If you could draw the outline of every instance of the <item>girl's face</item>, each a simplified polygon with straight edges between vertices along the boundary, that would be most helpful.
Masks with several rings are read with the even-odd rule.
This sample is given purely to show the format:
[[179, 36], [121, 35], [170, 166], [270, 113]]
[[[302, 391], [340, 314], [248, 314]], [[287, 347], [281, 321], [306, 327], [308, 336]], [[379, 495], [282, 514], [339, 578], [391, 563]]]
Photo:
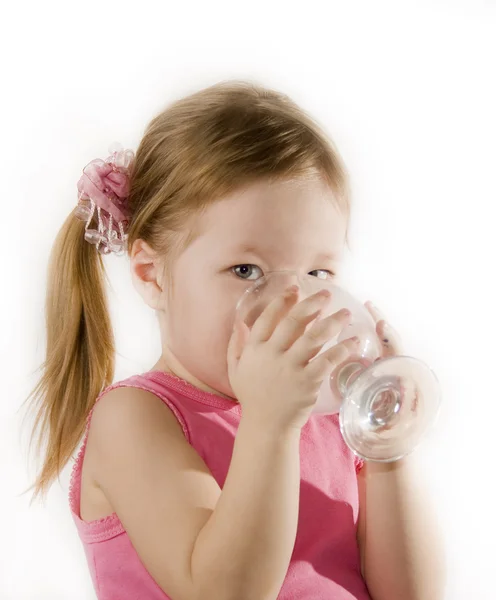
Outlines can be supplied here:
[[259, 278], [271, 271], [289, 270], [335, 280], [346, 237], [346, 219], [337, 208], [330, 189], [320, 180], [310, 181], [261, 182], [251, 185], [208, 207], [205, 212], [197, 217], [196, 226], [199, 235], [179, 256], [172, 266], [173, 290], [164, 310], [159, 312], [163, 351], [163, 355], [156, 367], [170, 371], [202, 389], [233, 398], [227, 372], [227, 349], [233, 325], [236, 305], [243, 292]]

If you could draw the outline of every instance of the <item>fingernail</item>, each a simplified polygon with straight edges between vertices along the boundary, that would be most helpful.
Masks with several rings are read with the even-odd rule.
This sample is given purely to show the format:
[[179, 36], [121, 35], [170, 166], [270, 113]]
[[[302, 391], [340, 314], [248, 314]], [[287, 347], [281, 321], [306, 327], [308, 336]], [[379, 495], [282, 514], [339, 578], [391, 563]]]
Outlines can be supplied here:
[[319, 299], [324, 298], [328, 298], [331, 296], [331, 292], [330, 291], [326, 289], [322, 289], [317, 293], [317, 297], [318, 295]]

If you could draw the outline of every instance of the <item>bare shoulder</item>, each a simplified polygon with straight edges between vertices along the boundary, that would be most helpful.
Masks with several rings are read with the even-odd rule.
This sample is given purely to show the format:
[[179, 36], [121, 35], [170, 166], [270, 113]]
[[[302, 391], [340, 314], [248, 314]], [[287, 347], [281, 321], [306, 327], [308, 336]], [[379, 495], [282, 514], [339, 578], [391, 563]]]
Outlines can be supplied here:
[[104, 446], [122, 443], [122, 438], [128, 439], [129, 435], [138, 436], [147, 433], [159, 432], [175, 438], [184, 439], [182, 428], [172, 411], [160, 398], [151, 392], [138, 388], [125, 386], [113, 389], [104, 395], [98, 402], [94, 408], [89, 435], [96, 444]]
[[88, 450], [93, 454], [94, 480], [121, 521], [143, 563], [158, 584], [167, 594], [179, 599], [191, 597], [191, 557], [196, 539], [213, 512], [221, 492], [220, 488], [203, 460], [187, 440], [180, 424], [170, 408], [153, 393], [132, 387], [124, 387], [111, 390], [100, 399], [94, 409], [88, 439]]

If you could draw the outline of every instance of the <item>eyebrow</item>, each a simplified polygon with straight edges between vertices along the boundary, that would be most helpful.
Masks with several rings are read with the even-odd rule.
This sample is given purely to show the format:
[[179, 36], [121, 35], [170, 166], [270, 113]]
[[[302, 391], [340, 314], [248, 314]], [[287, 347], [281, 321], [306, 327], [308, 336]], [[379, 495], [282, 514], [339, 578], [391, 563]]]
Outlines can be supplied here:
[[[257, 247], [251, 244], [242, 244], [235, 247], [235, 251], [240, 253], [253, 254], [260, 256], [261, 252]], [[316, 261], [332, 261], [340, 259], [337, 254], [329, 253], [319, 253], [315, 258]]]
[[328, 253], [321, 253], [316, 256], [316, 260], [319, 261], [331, 261], [340, 259], [338, 254]]

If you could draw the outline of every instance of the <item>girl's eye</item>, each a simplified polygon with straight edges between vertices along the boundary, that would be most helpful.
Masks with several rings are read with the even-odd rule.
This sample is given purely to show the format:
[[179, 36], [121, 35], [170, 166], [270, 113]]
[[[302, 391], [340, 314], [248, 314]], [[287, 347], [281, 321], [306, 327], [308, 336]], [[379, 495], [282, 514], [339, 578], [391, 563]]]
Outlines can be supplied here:
[[320, 279], [331, 279], [334, 275], [335, 274], [327, 270], [319, 269], [317, 270], [312, 271], [308, 274], [312, 275], [315, 273], [317, 273], [316, 277]]
[[[240, 278], [246, 280], [256, 280], [263, 276], [263, 272], [258, 266], [249, 264], [244, 264], [242, 265], [237, 265], [231, 269], [234, 274]], [[312, 271], [308, 274], [314, 276], [320, 279], [331, 279], [336, 275], [329, 270], [321, 269], [316, 270]]]
[[261, 269], [255, 265], [245, 264], [241, 265], [238, 265], [232, 268], [233, 273], [242, 279], [249, 280], [255, 280], [263, 276]]

